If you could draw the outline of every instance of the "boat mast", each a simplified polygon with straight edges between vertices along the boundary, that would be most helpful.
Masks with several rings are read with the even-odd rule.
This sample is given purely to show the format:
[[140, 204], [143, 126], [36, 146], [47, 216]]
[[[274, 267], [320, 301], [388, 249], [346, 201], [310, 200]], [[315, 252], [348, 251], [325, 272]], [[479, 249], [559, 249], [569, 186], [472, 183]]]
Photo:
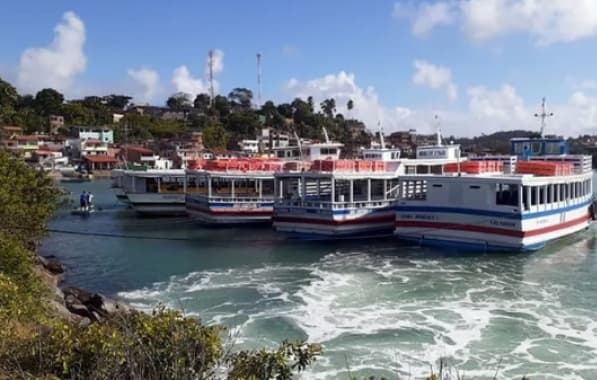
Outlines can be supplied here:
[[546, 118], [549, 117], [553, 117], [555, 113], [551, 112], [547, 113], [546, 108], [546, 101], [545, 97], [542, 98], [541, 109], [541, 113], [535, 113], [534, 116], [539, 118], [541, 119], [541, 123], [540, 136], [542, 139], [544, 136], [544, 132], [546, 124]]
[[436, 114], [434, 117], [436, 128], [436, 144], [437, 146], [441, 146], [442, 144], [441, 132], [441, 128], [438, 115]]

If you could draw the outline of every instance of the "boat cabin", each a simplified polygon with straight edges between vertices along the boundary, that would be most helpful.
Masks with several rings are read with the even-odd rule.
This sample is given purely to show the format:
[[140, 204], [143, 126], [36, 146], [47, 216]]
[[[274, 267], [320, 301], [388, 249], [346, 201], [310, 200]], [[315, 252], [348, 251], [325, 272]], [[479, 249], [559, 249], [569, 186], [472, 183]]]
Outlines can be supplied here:
[[136, 193], [177, 194], [185, 194], [185, 175], [184, 170], [180, 169], [166, 170], [153, 170], [125, 170], [122, 176], [122, 187], [127, 194]]
[[560, 137], [548, 137], [546, 138], [515, 138], [511, 139], [511, 154], [526, 159], [533, 157], [551, 155], [565, 155], [569, 153], [567, 141]]

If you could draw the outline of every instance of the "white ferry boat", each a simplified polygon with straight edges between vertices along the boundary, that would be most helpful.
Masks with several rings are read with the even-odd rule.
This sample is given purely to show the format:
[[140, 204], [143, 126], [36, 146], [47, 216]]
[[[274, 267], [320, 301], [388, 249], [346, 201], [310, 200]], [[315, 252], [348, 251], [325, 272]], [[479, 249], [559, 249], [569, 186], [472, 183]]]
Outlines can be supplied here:
[[189, 216], [197, 221], [209, 224], [235, 224], [265, 222], [270, 222], [273, 207], [274, 187], [273, 175], [275, 171], [282, 170], [283, 162], [257, 159], [242, 159], [226, 160], [206, 160], [201, 167], [186, 170], [187, 185], [186, 200], [186, 210]]
[[286, 172], [276, 173], [276, 200], [274, 206], [273, 225], [277, 230], [299, 238], [328, 238], [362, 235], [391, 235], [394, 228], [395, 213], [394, 202], [398, 195], [398, 178], [406, 173], [417, 174], [442, 173], [444, 163], [456, 163], [459, 159], [459, 145], [443, 145], [438, 131], [438, 145], [420, 147], [421, 151], [417, 150], [417, 158], [422, 151], [423, 159], [400, 159], [400, 150], [385, 148], [382, 137], [380, 147], [362, 150], [363, 160], [316, 161], [309, 171], [290, 173]]
[[138, 214], [151, 215], [182, 215], [186, 214], [185, 207], [185, 192], [186, 188], [185, 173], [184, 169], [149, 169], [145, 170], [126, 170], [123, 172], [122, 185], [129, 203]]
[[511, 166], [505, 174], [502, 169], [503, 161], [478, 161], [463, 165], [462, 169], [449, 174], [426, 176], [402, 176], [399, 180], [399, 196], [397, 201], [395, 234], [401, 239], [424, 245], [463, 248], [487, 251], [520, 251], [541, 249], [548, 242], [587, 228], [593, 215], [592, 161], [590, 156], [568, 155], [566, 141], [560, 139], [512, 139], [512, 152], [518, 154], [520, 160], [509, 159], [509, 165], [515, 165], [513, 171]]

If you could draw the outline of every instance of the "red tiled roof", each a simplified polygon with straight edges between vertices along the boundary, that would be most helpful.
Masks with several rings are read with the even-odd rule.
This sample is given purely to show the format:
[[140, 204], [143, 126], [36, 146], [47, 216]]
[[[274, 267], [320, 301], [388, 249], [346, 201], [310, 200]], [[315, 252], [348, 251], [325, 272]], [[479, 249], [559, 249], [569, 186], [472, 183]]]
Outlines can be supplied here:
[[89, 161], [95, 163], [115, 163], [119, 161], [116, 157], [105, 155], [87, 155], [83, 158], [87, 161]]
[[87, 144], [101, 144], [102, 142], [101, 140], [92, 138], [88, 138], [90, 139], [86, 139], [85, 142]]

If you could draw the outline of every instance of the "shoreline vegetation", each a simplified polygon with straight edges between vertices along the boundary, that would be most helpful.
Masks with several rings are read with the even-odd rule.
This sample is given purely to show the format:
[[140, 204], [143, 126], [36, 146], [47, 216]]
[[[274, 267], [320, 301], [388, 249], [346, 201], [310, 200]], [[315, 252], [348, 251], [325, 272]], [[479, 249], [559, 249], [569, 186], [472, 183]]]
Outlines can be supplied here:
[[[182, 312], [159, 306], [148, 314], [82, 289], [59, 287], [64, 269], [55, 258], [37, 256], [37, 244], [44, 237], [47, 222], [64, 202], [59, 189], [46, 173], [33, 169], [20, 160], [5, 152], [0, 152], [0, 225], [0, 349], [0, 379], [247, 379], [291, 379], [309, 367], [323, 353], [320, 344], [283, 341], [277, 349], [246, 350], [236, 351], [223, 325], [204, 325], [201, 320], [184, 316]], [[427, 380], [453, 380], [469, 378], [454, 369], [447, 370], [445, 359], [440, 359], [436, 374], [432, 366]], [[347, 379], [356, 380], [351, 374], [347, 363]]]

